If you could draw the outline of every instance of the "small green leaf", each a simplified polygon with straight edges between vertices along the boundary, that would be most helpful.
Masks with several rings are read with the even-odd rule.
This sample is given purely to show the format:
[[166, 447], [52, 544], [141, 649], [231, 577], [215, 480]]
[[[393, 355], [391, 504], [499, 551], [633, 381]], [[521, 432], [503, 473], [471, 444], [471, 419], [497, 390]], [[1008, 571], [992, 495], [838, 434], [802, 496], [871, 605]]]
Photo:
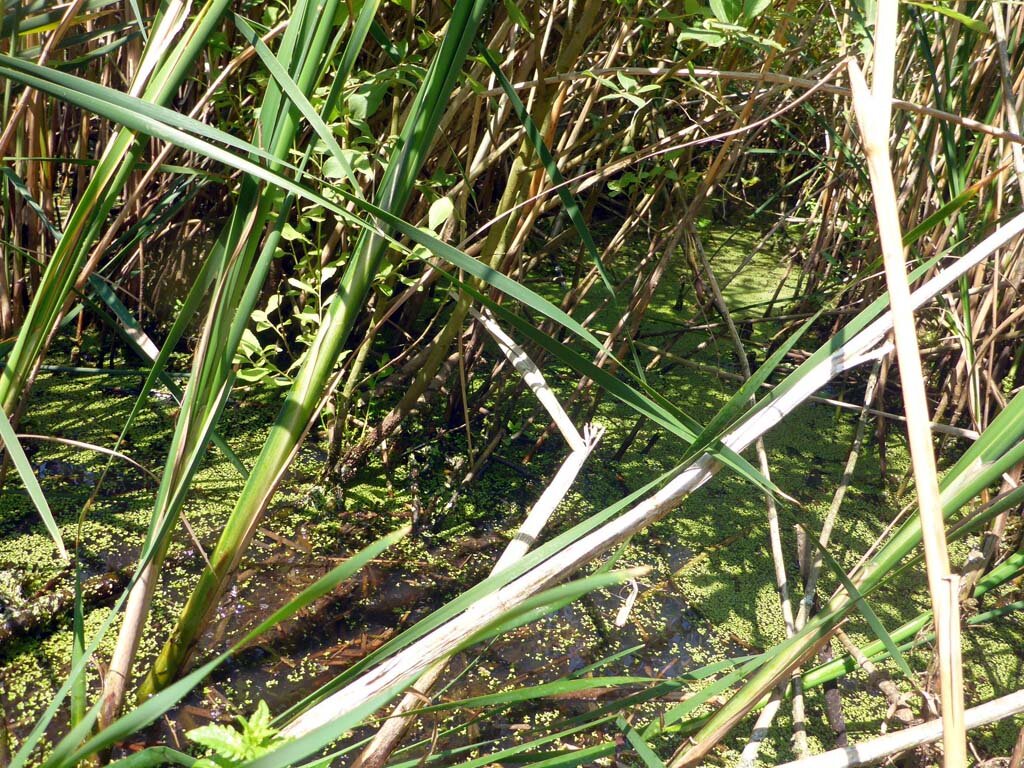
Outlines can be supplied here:
[[267, 377], [269, 373], [266, 369], [242, 368], [237, 371], [236, 377], [240, 380], [247, 383], [255, 383]]
[[725, 36], [720, 32], [698, 27], [690, 27], [683, 30], [679, 35], [679, 39], [690, 40], [702, 43], [710, 47], [717, 48], [724, 44], [726, 40]]
[[285, 223], [282, 228], [282, 238], [287, 241], [292, 242], [294, 241], [309, 242], [307, 238], [290, 224]]
[[504, 5], [510, 18], [515, 24], [521, 28], [532, 38], [533, 33], [525, 16], [522, 11], [514, 0], [504, 0]]
[[189, 731], [186, 735], [191, 740], [214, 751], [219, 756], [231, 759], [240, 759], [244, 756], [245, 748], [243, 734], [231, 727], [218, 724], [209, 724]]
[[[324, 161], [322, 168], [323, 175], [327, 178], [336, 180], [341, 179], [347, 179], [349, 171], [355, 172], [367, 177], [372, 177], [372, 170], [369, 158], [364, 152], [350, 149], [342, 149], [341, 157], [331, 156]], [[347, 161], [349, 168], [344, 168]]]
[[346, 98], [347, 116], [354, 120], [362, 121], [366, 119], [368, 115], [368, 99], [363, 93], [355, 92]]
[[626, 99], [638, 108], [642, 108], [646, 106], [647, 102], [643, 99], [636, 95], [625, 91], [619, 91], [618, 93], [605, 95], [600, 97], [599, 101], [613, 100], [620, 98]]
[[771, 6], [771, 0], [744, 0], [742, 16], [745, 21], [750, 22], [754, 20], [764, 12], [767, 8]]
[[441, 197], [434, 201], [429, 208], [428, 217], [428, 226], [431, 231], [437, 232], [442, 225], [451, 218], [454, 212], [454, 206], [450, 198], [446, 197]]
[[246, 735], [252, 740], [261, 741], [271, 738], [277, 734], [277, 730], [271, 726], [271, 722], [272, 718], [268, 706], [265, 701], [261, 700], [258, 704], [256, 710], [251, 716], [248, 721], [244, 723]]
[[194, 729], [186, 734], [189, 739], [212, 750], [213, 754], [201, 760], [196, 764], [196, 768], [231, 768], [267, 754], [288, 741], [271, 724], [271, 715], [266, 702], [261, 700], [256, 709], [249, 719], [238, 718], [242, 731], [223, 725], [213, 724]]
[[256, 336], [248, 329], [244, 329], [239, 346], [240, 351], [244, 354], [258, 354], [261, 350], [261, 346]]
[[616, 73], [616, 77], [623, 89], [627, 91], [634, 92], [638, 89], [638, 83], [636, 79], [629, 76], [629, 75], [619, 72], [621, 73]]
[[307, 293], [314, 293], [317, 291], [313, 286], [306, 282], [294, 277], [289, 277], [287, 280], [288, 284], [295, 288]]
[[715, 17], [721, 22], [725, 24], [731, 24], [736, 22], [739, 18], [741, 10], [740, 0], [710, 0], [710, 7]]

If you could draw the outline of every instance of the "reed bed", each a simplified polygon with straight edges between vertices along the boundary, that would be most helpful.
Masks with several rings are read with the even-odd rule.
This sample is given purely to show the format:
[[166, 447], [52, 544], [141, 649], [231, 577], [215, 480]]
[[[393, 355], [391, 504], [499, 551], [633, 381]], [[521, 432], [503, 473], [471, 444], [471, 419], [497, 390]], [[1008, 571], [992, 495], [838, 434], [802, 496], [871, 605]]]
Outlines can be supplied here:
[[[49, 708], [0, 760], [4, 765], [196, 764], [177, 744], [124, 749], [243, 646], [297, 615], [415, 531], [400, 528], [332, 568], [225, 653], [211, 656], [201, 643], [303, 445], [322, 441], [321, 486], [341, 493], [378, 456], [389, 471], [414, 454], [403, 438], [413, 431], [464, 436], [466, 455], [449, 507], [523, 423], [532, 426], [527, 460], [564, 441], [570, 458], [537, 505], [545, 521], [602, 436], [592, 425], [603, 402], [616, 401], [634, 425], [621, 445], [601, 446], [620, 460], [644, 429], [672, 442], [675, 467], [603, 510], [548, 534], [535, 516], [493, 573], [279, 713], [253, 712], [238, 743], [216, 729], [197, 736], [222, 765], [295, 766], [328, 754], [337, 764], [406, 765], [417, 721], [441, 709], [478, 712], [541, 696], [620, 688], [611, 701], [510, 746], [487, 743], [473, 756], [461, 730], [417, 749], [416, 764], [694, 765], [713, 760], [724, 739], [747, 744], [741, 759], [753, 765], [777, 712], [792, 713], [795, 759], [808, 756], [803, 693], [863, 666], [886, 664], [904, 690], [918, 693], [911, 719], [941, 716], [945, 765], [966, 764], [965, 729], [979, 718], [963, 689], [959, 636], [966, 626], [1012, 620], [1019, 577], [1022, 439], [1020, 341], [1024, 160], [1019, 111], [1023, 15], [1018, 5], [713, 2], [706, 8], [576, 1], [430, 4], [297, 0], [287, 3], [164, 0], [3, 0], [0, 280], [0, 437], [4, 445], [6, 494], [27, 492], [74, 585], [72, 664]], [[750, 656], [663, 678], [569, 678], [453, 703], [431, 693], [453, 654], [538, 619], [590, 592], [644, 577], [604, 558], [666, 514], [686, 515], [692, 494], [723, 469], [762, 491], [787, 638]], [[101, 626], [86, 633], [80, 575], [81, 525], [104, 492], [104, 469], [74, 523], [53, 514], [18, 429], [35, 403], [37, 376], [108, 365], [116, 356], [141, 382], [134, 405], [104, 449], [112, 465], [133, 453], [127, 438], [161, 386], [175, 399], [172, 435], [157, 467], [147, 534], [123, 591]], [[761, 438], [824, 388], [841, 386], [860, 415], [857, 437], [824, 530], [803, 529], [804, 556], [784, 552], [777, 512], [794, 490], [777, 486]], [[154, 594], [166, 589], [167, 554], [212, 451], [238, 472], [239, 489], [171, 627], [151, 621]], [[866, 552], [839, 553], [830, 535], [865, 440], [879, 452], [882, 476], [909, 504]], [[658, 390], [657, 368], [667, 364], [698, 366], [733, 389], [713, 414]], [[885, 627], [869, 604], [911, 569], [927, 573], [932, 610], [895, 629]], [[234, 454], [223, 416], [241, 392], [274, 404], [261, 450], [247, 463]], [[783, 272], [766, 303], [731, 307], [724, 294], [762, 251], [779, 255]], [[758, 244], [728, 271], [710, 253], [708, 233], [742, 224], [758, 230]], [[875, 640], [814, 663], [859, 613]], [[907, 429], [913, 464], [891, 473], [884, 448]], [[671, 292], [677, 317], [652, 345], [645, 333]], [[936, 637], [932, 665], [914, 670], [904, 655]], [[445, 511], [443, 498], [409, 511], [413, 527]], [[967, 560], [950, 564], [947, 542], [966, 542]], [[891, 686], [882, 688], [894, 711], [912, 708]], [[755, 710], [762, 713], [750, 738], [737, 727]], [[680, 348], [724, 348], [713, 362]], [[936, 727], [918, 726], [922, 742], [936, 741]], [[404, 691], [397, 719], [381, 720]], [[103, 670], [101, 685], [87, 681], [92, 664]], [[1013, 693], [998, 717], [1019, 711]]]

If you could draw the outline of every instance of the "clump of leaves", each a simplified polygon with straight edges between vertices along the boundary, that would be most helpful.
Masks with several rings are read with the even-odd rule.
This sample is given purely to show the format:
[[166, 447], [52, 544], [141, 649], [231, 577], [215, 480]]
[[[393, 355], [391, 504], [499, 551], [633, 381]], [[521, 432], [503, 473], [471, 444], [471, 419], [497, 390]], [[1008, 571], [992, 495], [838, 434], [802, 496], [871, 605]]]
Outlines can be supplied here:
[[255, 711], [247, 721], [244, 717], [237, 718], [242, 730], [227, 725], [211, 724], [194, 729], [186, 733], [189, 739], [211, 750], [211, 754], [196, 762], [193, 768], [234, 768], [269, 753], [287, 741], [271, 723], [271, 715], [267, 704], [261, 700]]

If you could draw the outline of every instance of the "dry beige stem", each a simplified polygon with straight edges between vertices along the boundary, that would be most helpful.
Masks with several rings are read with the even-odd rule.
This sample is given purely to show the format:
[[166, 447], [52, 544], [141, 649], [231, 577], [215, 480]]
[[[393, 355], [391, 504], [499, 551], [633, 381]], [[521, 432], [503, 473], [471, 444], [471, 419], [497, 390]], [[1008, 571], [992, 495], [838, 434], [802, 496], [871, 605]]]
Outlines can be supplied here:
[[[73, 0], [67, 7], [58, 25], [48, 37], [36, 63], [41, 66], [46, 64], [52, 51], [63, 39], [71, 28], [85, 0]], [[22, 92], [8, 119], [7, 125], [0, 139], [0, 156], [6, 155], [9, 145], [17, 130], [22, 125], [23, 114], [28, 106], [29, 101], [35, 92], [30, 88], [25, 88]]]
[[897, 0], [884, 0], [879, 3], [876, 28], [873, 91], [869, 92], [859, 67], [851, 60], [849, 68], [854, 107], [863, 140], [872, 188], [887, 282], [892, 309], [893, 323], [913, 470], [919, 504], [930, 594], [936, 619], [937, 655], [939, 661], [942, 717], [947, 726], [943, 734], [945, 768], [959, 768], [966, 765], [966, 739], [963, 727], [963, 691], [961, 651], [951, 626], [958, 625], [958, 604], [947, 596], [950, 569], [931, 434], [926, 392], [908, 283], [898, 206], [889, 152], [889, 131], [896, 45]]
[[[887, 734], [867, 742], [823, 753], [806, 759], [793, 761], [777, 766], [777, 768], [851, 768], [876, 764], [888, 757], [928, 743], [936, 742], [943, 737], [942, 720], [934, 720], [927, 723]], [[965, 727], [971, 729], [1002, 720], [1024, 711], [1024, 689], [1007, 695], [965, 711]]]
[[[521, 375], [548, 412], [573, 450], [529, 513], [513, 540], [508, 545], [492, 570], [493, 575], [525, 556], [572, 485], [583, 465], [604, 434], [604, 427], [599, 425], [585, 425], [582, 437], [548, 385], [540, 369], [522, 348], [503, 330], [489, 310], [470, 308], [471, 312], [494, 339], [503, 353]], [[414, 715], [407, 715], [426, 700], [448, 666], [443, 658], [425, 671], [393, 710], [391, 714], [353, 764], [353, 768], [380, 768], [388, 759], [414, 721]]]
[[[991, 6], [991, 13], [993, 21], [993, 30], [996, 37], [1006, 124], [1013, 133], [1020, 133], [1020, 123], [1014, 98], [1013, 81], [1007, 48], [1007, 38], [1002, 5], [994, 2]], [[1022, 194], [1024, 194], [1024, 150], [1017, 142], [1012, 142], [1010, 146], [1017, 182]]]
[[522, 348], [502, 329], [488, 309], [477, 310], [470, 307], [471, 314], [482, 324], [498, 345], [502, 352], [516, 369], [555, 422], [569, 446], [576, 452], [586, 447], [586, 443], [546, 382], [542, 373], [538, 367]]

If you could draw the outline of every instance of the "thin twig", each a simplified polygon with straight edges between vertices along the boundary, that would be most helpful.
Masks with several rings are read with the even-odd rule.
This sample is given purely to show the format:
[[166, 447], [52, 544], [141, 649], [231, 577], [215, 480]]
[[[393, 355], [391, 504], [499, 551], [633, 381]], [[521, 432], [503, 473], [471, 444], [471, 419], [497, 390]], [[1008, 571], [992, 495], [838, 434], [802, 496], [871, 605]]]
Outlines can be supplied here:
[[[660, 77], [671, 74], [681, 78], [701, 78], [757, 82], [762, 81], [787, 87], [808, 89], [814, 87], [826, 93], [848, 97], [852, 94], [850, 88], [829, 84], [821, 84], [820, 80], [799, 77], [773, 72], [747, 71], [733, 71], [702, 67], [690, 67], [687, 61], [671, 67], [619, 67], [596, 69], [583, 72], [569, 72], [550, 76], [540, 80], [526, 81], [513, 84], [516, 89], [525, 89], [545, 83], [622, 73], [626, 75]], [[899, 99], [892, 99], [893, 108], [957, 124], [966, 128], [1019, 144], [1024, 144], [1024, 135], [973, 119], [925, 105]], [[501, 88], [480, 92], [484, 96], [502, 95]]]
[[[843, 473], [825, 518], [819, 538], [819, 547], [814, 550], [814, 555], [809, 565], [805, 583], [804, 596], [800, 604], [796, 621], [797, 631], [802, 630], [810, 616], [810, 612], [814, 602], [818, 580], [823, 564], [822, 552], [828, 548], [834, 525], [857, 464], [865, 431], [868, 411], [865, 407], [861, 412], [855, 431], [854, 438]], [[879, 375], [880, 363], [876, 363], [870, 375], [865, 389], [864, 403], [872, 402]]]

